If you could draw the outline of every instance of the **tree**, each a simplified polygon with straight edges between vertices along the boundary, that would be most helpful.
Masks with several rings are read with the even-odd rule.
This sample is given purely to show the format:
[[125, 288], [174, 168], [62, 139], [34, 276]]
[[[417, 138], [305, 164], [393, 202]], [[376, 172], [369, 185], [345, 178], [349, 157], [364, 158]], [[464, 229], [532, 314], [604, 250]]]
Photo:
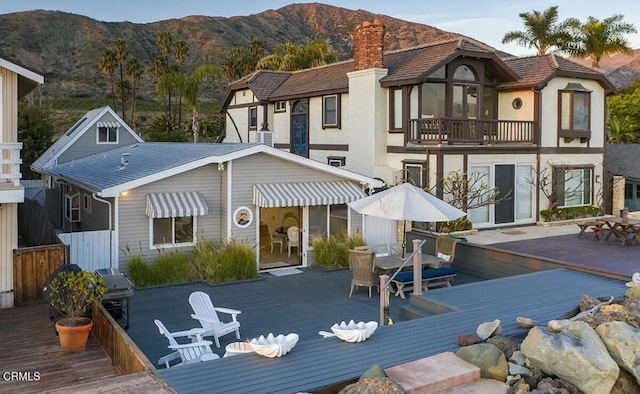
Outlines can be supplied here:
[[624, 16], [619, 13], [601, 21], [594, 17], [589, 17], [584, 24], [574, 18], [567, 21], [572, 30], [574, 35], [574, 43], [568, 47], [568, 52], [574, 56], [592, 59], [592, 67], [598, 68], [602, 56], [617, 53], [631, 54], [633, 51], [629, 45], [629, 41], [624, 38], [625, 34], [637, 33], [635, 26], [631, 23], [623, 22]]
[[200, 124], [198, 112], [200, 97], [201, 85], [209, 80], [216, 80], [219, 75], [217, 68], [213, 65], [204, 65], [197, 68], [193, 74], [185, 79], [184, 86], [183, 95], [192, 112], [192, 129], [194, 144], [200, 141]]
[[[124, 75], [125, 61], [129, 54], [128, 44], [121, 38], [117, 38], [112, 45], [112, 50], [114, 54], [119, 70], [120, 76], [120, 80], [118, 85], [120, 88], [120, 92], [124, 92], [125, 80]], [[126, 109], [125, 107], [128, 96], [120, 94], [120, 98], [122, 106], [122, 118], [126, 123]]]
[[297, 45], [289, 43], [278, 44], [272, 54], [268, 55], [260, 60], [256, 67], [260, 69], [265, 69], [285, 71], [292, 71], [315, 67], [336, 62], [338, 58], [337, 53], [329, 48], [326, 42], [322, 39], [315, 39], [304, 45]]
[[132, 101], [131, 112], [131, 120], [132, 126], [135, 131], [136, 128], [136, 119], [135, 117], [136, 105], [137, 85], [144, 72], [144, 68], [141, 62], [137, 58], [133, 58], [128, 61], [126, 69], [127, 75], [131, 80]]
[[265, 52], [261, 42], [259, 40], [253, 39], [247, 48], [234, 47], [226, 57], [222, 60], [222, 74], [225, 79], [230, 82], [248, 75], [256, 70], [258, 62]]
[[616, 116], [610, 116], [610, 117], [607, 123], [608, 136], [607, 143], [614, 144], [633, 143], [637, 140], [638, 136], [633, 130], [633, 125], [629, 118], [619, 118]]
[[[607, 109], [610, 116], [610, 120], [607, 125], [610, 133], [610, 137], [615, 141], [621, 142], [640, 141], [640, 85], [632, 83], [625, 91], [613, 96], [607, 97]], [[635, 89], [631, 90], [634, 85]]]
[[[173, 54], [179, 70], [182, 75], [183, 70], [182, 68], [187, 57], [189, 52], [189, 48], [188, 44], [183, 40], [173, 42]], [[181, 92], [183, 87], [178, 90], [178, 110], [177, 108], [178, 116], [178, 127], [180, 127], [182, 119], [182, 97]], [[184, 82], [182, 80], [181, 86]]]
[[30, 165], [47, 150], [52, 143], [54, 132], [54, 127], [49, 112], [38, 107], [30, 105], [27, 101], [21, 100], [18, 104], [18, 140], [23, 143], [23, 148], [21, 152], [22, 159], [21, 170], [24, 179], [36, 179], [40, 178], [40, 174], [34, 172], [30, 169]]
[[520, 13], [519, 16], [523, 21], [525, 29], [522, 31], [511, 31], [505, 34], [502, 41], [503, 44], [514, 42], [521, 46], [530, 48], [535, 46], [538, 55], [542, 55], [546, 53], [554, 47], [559, 50], [564, 50], [567, 44], [572, 41], [572, 36], [567, 31], [567, 20], [558, 24], [558, 6], [548, 7], [544, 12], [536, 11]]
[[582, 180], [582, 175], [579, 175], [577, 171], [572, 171], [571, 167], [561, 167], [564, 173], [562, 181], [553, 178], [555, 168], [549, 163], [541, 168], [535, 168], [531, 177], [525, 177], [524, 181], [540, 191], [549, 201], [548, 208], [551, 211], [557, 207], [561, 199], [565, 196], [573, 196], [581, 190], [582, 186], [582, 182], [574, 182], [577, 180]]
[[115, 54], [111, 48], [107, 48], [101, 55], [99, 61], [99, 66], [101, 70], [104, 74], [108, 76], [110, 82], [110, 86], [113, 103], [113, 107], [116, 108], [115, 100], [116, 98], [115, 89], [114, 74], [117, 64]]

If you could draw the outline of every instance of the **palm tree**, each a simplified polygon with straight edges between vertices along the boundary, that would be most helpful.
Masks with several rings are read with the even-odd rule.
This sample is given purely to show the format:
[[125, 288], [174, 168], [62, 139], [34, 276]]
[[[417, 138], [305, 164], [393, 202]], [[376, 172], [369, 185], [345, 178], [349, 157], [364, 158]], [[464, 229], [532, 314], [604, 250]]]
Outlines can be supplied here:
[[127, 71], [127, 76], [131, 79], [132, 99], [131, 118], [132, 126], [135, 131], [136, 128], [136, 120], [135, 116], [136, 106], [136, 99], [137, 83], [141, 77], [144, 72], [144, 68], [141, 62], [136, 58], [132, 58], [127, 64], [126, 73]]
[[568, 52], [575, 56], [584, 58], [589, 57], [592, 59], [592, 67], [598, 68], [602, 57], [610, 54], [617, 53], [632, 54], [632, 49], [629, 45], [629, 41], [624, 38], [624, 34], [630, 34], [638, 32], [632, 23], [627, 23], [622, 21], [624, 16], [619, 13], [601, 21], [596, 18], [590, 16], [584, 24], [575, 19], [568, 20], [569, 24], [575, 35], [575, 44], [570, 46]]
[[[166, 74], [168, 73], [169, 55], [173, 46], [173, 36], [168, 32], [164, 31], [157, 34], [156, 39], [156, 43], [159, 49], [164, 60], [165, 68], [166, 66], [165, 72], [162, 78], [166, 78]], [[158, 88], [161, 90], [169, 97], [166, 102], [166, 107], [165, 112], [167, 115], [168, 122], [172, 125], [173, 124], [172, 115], [172, 92], [171, 85], [165, 81], [164, 86]]]
[[[119, 86], [124, 86], [124, 75], [125, 61], [129, 54], [129, 50], [126, 41], [120, 38], [117, 38], [112, 45], [113, 51], [119, 68], [120, 74], [120, 81]], [[122, 118], [126, 123], [126, 112], [125, 105], [127, 98], [121, 94], [120, 96], [122, 107]], [[121, 93], [125, 92], [122, 88]]]
[[[179, 68], [180, 73], [182, 74], [182, 67], [187, 57], [189, 52], [189, 47], [185, 40], [181, 40], [179, 41], [175, 41], [173, 45], [173, 52], [174, 58]], [[180, 128], [182, 117], [182, 97], [180, 94], [178, 97], [178, 125]], [[180, 89], [178, 92], [182, 91]]]
[[117, 63], [114, 52], [108, 48], [101, 54], [99, 61], [99, 66], [102, 72], [108, 76], [110, 82], [111, 94], [113, 102], [113, 107], [116, 108], [116, 99], [114, 77], [114, 73], [117, 66]]
[[543, 12], [536, 11], [520, 13], [519, 16], [523, 21], [525, 27], [525, 31], [512, 31], [505, 34], [502, 41], [503, 44], [515, 42], [519, 45], [530, 48], [535, 46], [538, 55], [542, 55], [554, 47], [560, 50], [564, 50], [565, 46], [572, 41], [572, 36], [566, 31], [567, 27], [567, 22], [558, 23], [558, 6], [554, 6], [547, 9]]
[[278, 44], [273, 53], [262, 58], [258, 63], [257, 68], [285, 71], [292, 71], [314, 67], [332, 63], [338, 61], [337, 53], [329, 48], [326, 42], [322, 39], [316, 39], [309, 42], [305, 45], [297, 45], [290, 43]]
[[633, 123], [627, 118], [619, 118], [615, 116], [611, 116], [607, 123], [608, 137], [607, 142], [617, 144], [630, 143], [634, 143], [638, 138], [637, 134], [633, 132]]
[[214, 80], [219, 77], [219, 73], [217, 69], [214, 65], [204, 65], [197, 68], [192, 75], [185, 79], [183, 93], [185, 100], [192, 110], [192, 129], [194, 136], [194, 144], [200, 141], [200, 125], [198, 115], [198, 113], [200, 90], [203, 83], [210, 79]]

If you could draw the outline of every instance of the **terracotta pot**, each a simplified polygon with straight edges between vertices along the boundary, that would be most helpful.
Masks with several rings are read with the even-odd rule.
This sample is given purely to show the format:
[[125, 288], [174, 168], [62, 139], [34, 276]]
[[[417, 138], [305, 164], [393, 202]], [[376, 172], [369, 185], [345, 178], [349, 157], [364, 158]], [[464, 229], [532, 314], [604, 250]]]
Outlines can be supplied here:
[[93, 322], [91, 319], [84, 317], [78, 318], [64, 318], [57, 321], [55, 325], [57, 331], [59, 335], [60, 342], [63, 352], [73, 353], [84, 351], [88, 338], [90, 332], [93, 326]]

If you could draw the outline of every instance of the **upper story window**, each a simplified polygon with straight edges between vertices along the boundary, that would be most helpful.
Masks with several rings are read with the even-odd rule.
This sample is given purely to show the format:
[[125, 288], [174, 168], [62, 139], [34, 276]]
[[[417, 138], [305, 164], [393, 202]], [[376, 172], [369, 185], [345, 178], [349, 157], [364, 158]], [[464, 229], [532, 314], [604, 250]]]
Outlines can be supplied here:
[[432, 82], [422, 84], [421, 89], [421, 95], [420, 106], [421, 104], [420, 115], [421, 118], [431, 118], [446, 117], [446, 83], [430, 83]]
[[571, 130], [590, 131], [590, 92], [572, 91], [561, 91], [560, 108], [560, 130]]
[[390, 116], [390, 130], [402, 130], [403, 123], [402, 114], [402, 108], [403, 104], [402, 99], [402, 88], [394, 88], [390, 90], [390, 109], [391, 107]]
[[277, 112], [285, 112], [286, 110], [286, 101], [278, 101], [275, 103], [275, 107], [274, 111]]
[[249, 119], [248, 120], [249, 130], [257, 130], [258, 119], [257, 108], [257, 107], [253, 106], [255, 107], [249, 107], [249, 111], [248, 115]]
[[328, 127], [340, 127], [340, 95], [330, 95], [328, 96], [323, 96], [323, 128]]
[[65, 194], [65, 217], [68, 221], [73, 222], [80, 222], [80, 196], [79, 192], [74, 194]]
[[97, 142], [100, 144], [118, 144], [118, 127], [110, 125], [111, 126], [99, 126], [98, 131]]
[[460, 65], [462, 66], [458, 66], [454, 72], [453, 79], [457, 80], [470, 81], [474, 81], [478, 80], [474, 72], [469, 66], [465, 65]]

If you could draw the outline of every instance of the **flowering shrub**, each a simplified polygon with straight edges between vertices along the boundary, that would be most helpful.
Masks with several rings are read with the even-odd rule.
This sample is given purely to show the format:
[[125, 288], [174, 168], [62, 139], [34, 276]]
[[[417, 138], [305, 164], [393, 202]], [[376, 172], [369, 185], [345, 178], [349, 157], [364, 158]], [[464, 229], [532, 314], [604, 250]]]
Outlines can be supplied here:
[[49, 284], [49, 291], [50, 305], [64, 315], [70, 318], [76, 318], [88, 315], [91, 311], [94, 303], [101, 302], [104, 294], [107, 289], [104, 284], [104, 279], [94, 272], [85, 271], [75, 272], [65, 271], [57, 275]]

